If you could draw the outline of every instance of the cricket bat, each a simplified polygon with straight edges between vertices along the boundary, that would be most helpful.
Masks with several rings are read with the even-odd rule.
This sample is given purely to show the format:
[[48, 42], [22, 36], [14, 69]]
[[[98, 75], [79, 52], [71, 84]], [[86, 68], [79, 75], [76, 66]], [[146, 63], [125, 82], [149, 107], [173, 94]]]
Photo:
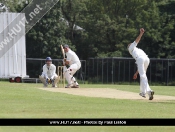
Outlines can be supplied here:
[[[64, 61], [66, 60], [66, 57], [64, 49], [62, 45], [61, 46], [60, 45], [61, 49]], [[66, 64], [65, 66], [68, 68], [68, 66]], [[63, 63], [63, 65], [64, 65], [64, 64]]]
[[65, 59], [65, 53], [62, 45], [59, 47], [61, 47], [62, 55], [63, 55], [63, 59]]

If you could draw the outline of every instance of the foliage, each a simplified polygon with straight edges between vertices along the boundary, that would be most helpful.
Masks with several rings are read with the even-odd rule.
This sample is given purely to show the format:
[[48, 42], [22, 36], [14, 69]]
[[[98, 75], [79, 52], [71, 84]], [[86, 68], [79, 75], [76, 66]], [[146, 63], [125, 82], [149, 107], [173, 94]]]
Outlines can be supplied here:
[[[134, 41], [137, 36], [139, 32], [139, 28], [143, 27], [146, 31], [139, 45], [150, 57], [157, 58], [175, 58], [175, 9], [174, 11], [175, 4], [175, 0], [115, 0], [117, 1], [111, 0], [60, 0], [32, 29], [27, 35], [27, 57], [40, 58], [45, 58], [46, 56], [50, 56], [54, 58], [61, 58], [61, 52], [59, 46], [61, 44], [66, 43], [70, 45], [72, 49], [76, 51], [80, 59], [87, 59], [90, 57], [130, 57], [126, 48], [128, 44]], [[19, 4], [19, 0], [15, 0], [13, 3], [8, 2], [8, 5], [12, 11], [20, 12], [26, 5], [23, 1], [23, 4]]]
[[65, 22], [61, 19], [63, 18], [61, 11], [61, 6], [60, 8], [61, 3], [59, 2], [38, 22], [27, 34], [27, 57], [40, 58], [44, 58], [48, 56], [50, 56], [53, 58], [61, 58], [62, 56], [60, 48], [60, 45], [65, 43], [70, 44], [71, 44], [69, 40], [65, 38], [67, 26]]

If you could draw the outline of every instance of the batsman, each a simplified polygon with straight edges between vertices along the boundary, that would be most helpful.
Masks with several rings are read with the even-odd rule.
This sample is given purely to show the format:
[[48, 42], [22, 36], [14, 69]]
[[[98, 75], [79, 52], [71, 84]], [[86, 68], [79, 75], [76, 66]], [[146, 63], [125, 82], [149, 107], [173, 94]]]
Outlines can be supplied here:
[[138, 43], [140, 42], [141, 38], [143, 35], [145, 31], [142, 27], [140, 30], [140, 34], [139, 35], [134, 42], [129, 44], [128, 47], [129, 52], [136, 61], [137, 67], [138, 70], [136, 72], [133, 77], [133, 79], [137, 79], [137, 76], [139, 73], [140, 77], [140, 93], [139, 95], [145, 98], [146, 98], [146, 92], [149, 96], [149, 100], [152, 100], [153, 99], [154, 91], [152, 90], [151, 89], [148, 83], [148, 78], [147, 80], [146, 72], [150, 62], [150, 60], [146, 54], [142, 49], [138, 48], [137, 47]]
[[63, 64], [65, 66], [64, 69], [64, 75], [68, 83], [68, 85], [64, 88], [79, 88], [79, 85], [74, 76], [73, 78], [73, 76], [77, 71], [78, 70], [81, 68], [81, 63], [78, 56], [77, 56], [75, 52], [70, 49], [68, 45], [64, 45], [63, 47], [66, 57], [65, 59], [64, 57]]
[[44, 87], [48, 87], [48, 84], [52, 84], [52, 87], [57, 87], [57, 83], [59, 80], [58, 75], [56, 73], [56, 67], [53, 63], [52, 65], [52, 61], [51, 57], [47, 57], [46, 59], [46, 63], [43, 67], [43, 71], [41, 76], [39, 76], [39, 77], [41, 81], [44, 85]]

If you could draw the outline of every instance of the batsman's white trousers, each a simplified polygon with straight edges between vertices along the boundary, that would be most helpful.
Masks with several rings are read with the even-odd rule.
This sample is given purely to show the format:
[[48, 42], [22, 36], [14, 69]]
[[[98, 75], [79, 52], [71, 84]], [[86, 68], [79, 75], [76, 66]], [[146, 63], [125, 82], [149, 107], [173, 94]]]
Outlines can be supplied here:
[[150, 87], [148, 83], [148, 78], [147, 80], [146, 72], [150, 62], [150, 59], [146, 56], [139, 56], [141, 57], [137, 58], [136, 62], [138, 69], [138, 70], [140, 77], [140, 92], [143, 94], [149, 93], [151, 91]]
[[67, 68], [65, 65], [64, 70], [64, 75], [69, 85], [70, 84], [74, 84], [74, 82], [77, 86], [78, 84], [76, 80], [73, 76], [77, 71], [78, 70], [81, 68], [81, 64], [78, 63], [77, 65], [76, 63], [69, 66], [71, 67]]

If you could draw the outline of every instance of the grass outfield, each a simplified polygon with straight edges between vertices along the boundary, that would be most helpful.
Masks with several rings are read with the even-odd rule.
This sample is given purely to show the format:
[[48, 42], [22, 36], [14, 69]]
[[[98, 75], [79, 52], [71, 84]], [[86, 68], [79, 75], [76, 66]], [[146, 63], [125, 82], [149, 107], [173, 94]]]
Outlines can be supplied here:
[[[16, 83], [2, 82], [1, 80], [0, 85], [0, 118], [175, 118], [174, 111], [175, 113], [175, 101], [161, 102], [157, 102], [134, 100], [124, 100], [101, 98], [87, 97], [71, 95], [63, 93], [57, 93], [40, 90], [41, 84], [20, 83]], [[174, 131], [175, 127], [0, 127], [0, 131], [6, 132], [10, 131], [17, 132], [29, 132], [31, 131], [36, 132], [40, 131], [44, 132], [67, 131], [75, 132], [88, 131], [96, 132], [117, 131], [127, 132], [128, 131], [152, 131], [157, 132], [170, 131]], [[119, 85], [81, 85], [82, 88], [115, 88], [119, 90], [130, 91], [138, 93], [139, 89], [139, 86]], [[156, 94], [162, 95], [166, 95], [175, 96], [175, 87], [158, 86], [158, 87], [155, 86], [151, 89], [155, 90]]]

